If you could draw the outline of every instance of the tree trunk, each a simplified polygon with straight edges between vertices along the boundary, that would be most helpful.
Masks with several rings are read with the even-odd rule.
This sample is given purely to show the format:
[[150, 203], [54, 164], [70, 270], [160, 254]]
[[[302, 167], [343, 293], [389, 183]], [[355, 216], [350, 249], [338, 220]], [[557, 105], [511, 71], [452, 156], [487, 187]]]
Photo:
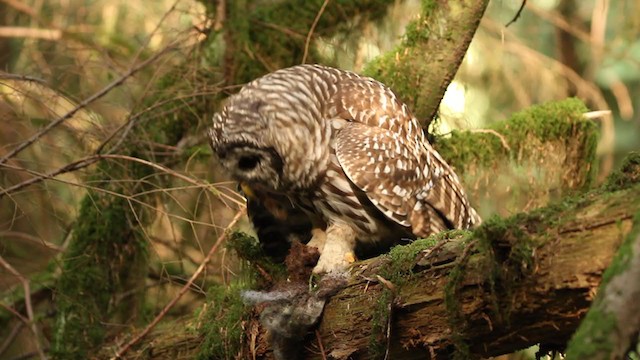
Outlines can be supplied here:
[[366, 66], [365, 74], [382, 82], [394, 89], [420, 120], [422, 127], [426, 130], [437, 111], [442, 98], [449, 84], [453, 79], [464, 57], [488, 4], [489, 0], [439, 1], [423, 1], [421, 15], [408, 26], [402, 44], [394, 50], [379, 57]]

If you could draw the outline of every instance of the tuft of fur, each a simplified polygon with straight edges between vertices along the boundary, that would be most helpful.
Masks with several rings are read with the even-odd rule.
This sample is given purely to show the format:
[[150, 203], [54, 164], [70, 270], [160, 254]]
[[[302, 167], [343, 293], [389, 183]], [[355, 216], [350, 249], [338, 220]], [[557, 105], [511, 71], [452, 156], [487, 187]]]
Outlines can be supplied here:
[[[315, 290], [311, 291], [303, 282], [292, 282], [279, 286], [277, 290], [267, 291], [243, 291], [242, 296], [245, 303], [252, 305], [263, 304], [264, 308], [260, 315], [260, 322], [268, 331], [272, 348], [276, 359], [281, 360], [298, 358], [303, 338], [316, 323], [321, 315], [327, 300], [347, 285], [348, 273], [335, 271], [322, 276]], [[312, 267], [307, 266], [310, 273]], [[303, 260], [301, 264], [308, 264]]]

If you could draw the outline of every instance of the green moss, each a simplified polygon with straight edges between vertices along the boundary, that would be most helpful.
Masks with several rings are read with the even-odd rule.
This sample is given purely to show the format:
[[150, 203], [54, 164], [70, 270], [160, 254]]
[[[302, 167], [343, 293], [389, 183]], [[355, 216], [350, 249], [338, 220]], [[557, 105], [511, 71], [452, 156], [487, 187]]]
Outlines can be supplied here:
[[[455, 350], [453, 356], [454, 359], [466, 359], [470, 358], [470, 353], [468, 344], [464, 340], [463, 335], [463, 331], [466, 321], [462, 315], [462, 310], [458, 294], [459, 287], [464, 278], [467, 265], [468, 258], [463, 259], [459, 258], [456, 264], [449, 273], [449, 278], [447, 283], [444, 288], [444, 302], [448, 315], [449, 324], [452, 331], [452, 341]], [[462, 246], [471, 246], [467, 244]]]
[[369, 340], [368, 354], [371, 359], [383, 359], [387, 350], [387, 342], [388, 344], [387, 334], [390, 316], [392, 316], [393, 303], [395, 297], [392, 291], [388, 288], [384, 287], [376, 302], [372, 312], [371, 329], [371, 334]]
[[[495, 315], [508, 323], [511, 301], [511, 293], [517, 282], [533, 268], [533, 246], [527, 231], [529, 222], [537, 223], [539, 218], [535, 216], [530, 219], [525, 215], [519, 215], [506, 219], [495, 217], [487, 220], [478, 228], [466, 234], [468, 240], [461, 242], [461, 246], [473, 246], [478, 253], [472, 257], [470, 248], [463, 252], [466, 256], [458, 258], [455, 265], [449, 273], [449, 279], [444, 288], [444, 302], [448, 313], [450, 326], [454, 330], [452, 334], [452, 341], [455, 349], [454, 358], [459, 359], [469, 359], [469, 347], [464, 340], [463, 334], [465, 329], [466, 319], [462, 316], [459, 289], [467, 273], [467, 268], [471, 266], [478, 271], [485, 271], [489, 274], [487, 280], [491, 295], [486, 301], [492, 305]], [[500, 239], [500, 243], [495, 242]], [[473, 259], [473, 264], [469, 263]]]
[[57, 288], [57, 304], [58, 312], [52, 352], [55, 358], [74, 359], [84, 359], [91, 350], [100, 344], [106, 333], [104, 323], [114, 315], [119, 314], [124, 317], [133, 315], [137, 307], [135, 299], [132, 303], [120, 303], [115, 300], [115, 296], [124, 290], [140, 285], [146, 260], [146, 245], [140, 233], [133, 229], [129, 223], [131, 208], [124, 198], [113, 198], [102, 193], [89, 193], [82, 202], [79, 220], [74, 229], [72, 240], [63, 260], [62, 273]]
[[248, 317], [248, 308], [244, 305], [240, 294], [242, 289], [246, 288], [246, 285], [241, 283], [235, 283], [229, 286], [212, 288], [208, 293], [207, 308], [205, 313], [202, 317], [202, 327], [198, 330], [203, 339], [197, 358], [202, 360], [209, 359], [237, 359], [239, 355], [244, 335], [243, 327], [243, 321]]
[[610, 335], [615, 331], [617, 322], [614, 315], [606, 312], [598, 308], [591, 308], [578, 330], [573, 336], [568, 346], [567, 351], [566, 358], [571, 359], [586, 359], [593, 358], [591, 355], [597, 352], [603, 352], [610, 353], [613, 349], [613, 345], [607, 340], [612, 339]]
[[607, 179], [604, 188], [608, 191], [613, 191], [627, 188], [632, 185], [637, 184], [640, 180], [640, 152], [635, 151], [628, 154], [619, 170], [613, 172]]
[[240, 231], [232, 231], [229, 235], [226, 243], [226, 247], [233, 250], [243, 259], [249, 261], [255, 261], [260, 260], [266, 257], [262, 248], [258, 240], [254, 237]]
[[[137, 296], [128, 296], [121, 302], [120, 293], [140, 288], [146, 276], [147, 264], [147, 244], [141, 229], [151, 220], [148, 208], [141, 206], [140, 202], [153, 202], [149, 197], [136, 196], [135, 201], [129, 201], [127, 197], [153, 189], [165, 187], [165, 176], [156, 176], [155, 169], [136, 162], [110, 160], [99, 163], [91, 179], [102, 190], [90, 191], [83, 200], [74, 226], [72, 240], [62, 262], [62, 271], [57, 289], [56, 299], [58, 310], [52, 349], [54, 357], [63, 359], [86, 358], [90, 351], [101, 343], [107, 333], [106, 323], [120, 323], [139, 319], [138, 314], [142, 306], [143, 292], [135, 292]], [[162, 79], [157, 85], [158, 93], [145, 99], [145, 106], [154, 108], [152, 112], [141, 112], [127, 139], [135, 140], [107, 144], [103, 152], [110, 151], [109, 145], [119, 144], [118, 153], [157, 162], [148, 145], [154, 143], [174, 145], [191, 129], [196, 128], [200, 118], [194, 115], [205, 113], [206, 100], [198, 101], [196, 106], [186, 107], [178, 95], [182, 92], [194, 93], [182, 76], [183, 72], [179, 68]]]
[[469, 231], [459, 230], [452, 230], [436, 234], [424, 239], [419, 239], [406, 245], [396, 246], [391, 249], [388, 254], [384, 255], [384, 264], [386, 265], [379, 270], [379, 275], [390, 282], [394, 286], [396, 290], [390, 289], [384, 285], [381, 293], [376, 301], [376, 305], [373, 309], [371, 322], [372, 330], [369, 341], [369, 354], [371, 358], [383, 358], [386, 351], [387, 343], [387, 329], [394, 305], [395, 295], [394, 291], [396, 291], [412, 277], [413, 273], [419, 254], [442, 241], [468, 235]]
[[[226, 33], [217, 37], [226, 36], [224, 47], [218, 42], [211, 42], [208, 50], [210, 64], [224, 64], [228, 83], [239, 84], [248, 82], [273, 70], [299, 64], [304, 56], [306, 36], [325, 0], [295, 0], [291, 1], [261, 2], [257, 5], [247, 1], [232, 1], [227, 10], [225, 28]], [[361, 1], [339, 0], [326, 7], [314, 30], [314, 36], [328, 39], [346, 33], [356, 33], [370, 20], [380, 19], [386, 12], [393, 0], [367, 0]], [[331, 64], [331, 59], [322, 57], [313, 46], [309, 46], [307, 62]]]
[[436, 234], [424, 239], [418, 239], [406, 245], [395, 246], [384, 256], [388, 258], [388, 265], [381, 269], [380, 275], [384, 278], [395, 284], [403, 283], [405, 278], [409, 277], [413, 274], [413, 270], [417, 258], [420, 253], [432, 247], [443, 240], [456, 238], [468, 234], [468, 231], [460, 230], [451, 230]]
[[[580, 141], [580, 146], [583, 150], [584, 158], [580, 159], [583, 164], [582, 168], [587, 172], [585, 187], [590, 185], [594, 176], [598, 135], [596, 123], [583, 118], [582, 114], [588, 111], [583, 102], [578, 99], [571, 98], [560, 101], [556, 101], [534, 106], [513, 115], [509, 120], [492, 125], [487, 129], [494, 132], [475, 133], [467, 131], [453, 131], [448, 138], [441, 138], [436, 141], [436, 148], [447, 161], [461, 173], [471, 164], [477, 166], [488, 167], [508, 159], [514, 160], [524, 152], [537, 151], [530, 147], [529, 137], [537, 138], [540, 142], [558, 141], [567, 142]], [[506, 141], [509, 148], [505, 147], [502, 140]]]
[[534, 261], [533, 256], [535, 246], [529, 235], [532, 225], [536, 228], [540, 227], [540, 218], [536, 215], [530, 216], [526, 214], [522, 214], [505, 219], [497, 217], [492, 217], [480, 226], [474, 233], [478, 243], [478, 248], [483, 257], [484, 266], [489, 272], [489, 287], [491, 295], [488, 301], [492, 306], [495, 317], [509, 325], [509, 319], [513, 304], [511, 300], [513, 291], [517, 283], [532, 270]]
[[626, 236], [625, 240], [620, 247], [611, 263], [603, 275], [602, 281], [598, 291], [598, 295], [578, 329], [574, 334], [567, 347], [567, 359], [585, 359], [594, 358], [594, 354], [598, 353], [603, 354], [610, 354], [614, 347], [611, 341], [615, 338], [610, 335], [616, 333], [618, 325], [615, 314], [611, 313], [606, 310], [606, 305], [602, 294], [606, 293], [606, 288], [612, 278], [624, 272], [628, 268], [633, 255], [633, 246], [635, 242], [640, 234], [640, 211], [634, 215], [632, 231]]
[[635, 241], [640, 235], [640, 212], [635, 214], [633, 221], [633, 227], [631, 232], [627, 236], [619, 248], [613, 260], [603, 275], [601, 287], [609, 283], [612, 278], [623, 272], [627, 269], [632, 258], [634, 256], [632, 247]]
[[[487, 301], [491, 304], [497, 316], [508, 321], [508, 317], [511, 305], [510, 294], [516, 283], [520, 279], [532, 268], [533, 260], [533, 247], [528, 234], [520, 227], [523, 223], [523, 216], [515, 216], [508, 219], [494, 217], [486, 221], [478, 228], [471, 232], [465, 232], [468, 240], [461, 242], [460, 247], [473, 246], [479, 254], [473, 257], [474, 263], [470, 264], [472, 250], [468, 249], [462, 253], [467, 256], [458, 258], [455, 265], [449, 273], [448, 281], [444, 288], [444, 301], [452, 331], [452, 340], [455, 350], [453, 358], [458, 359], [469, 359], [469, 347], [463, 336], [466, 320], [462, 315], [459, 291], [460, 285], [465, 278], [469, 265], [479, 271], [489, 271], [488, 282], [491, 294]], [[499, 244], [495, 243], [496, 238], [504, 242]], [[473, 238], [473, 242], [468, 241]]]
[[[283, 264], [274, 263], [265, 253], [263, 248], [256, 238], [240, 231], [234, 231], [229, 234], [226, 245], [230, 249], [234, 250], [240, 258], [247, 261], [253, 270], [258, 267], [265, 271], [271, 276], [276, 279], [285, 279], [287, 274], [285, 265]], [[253, 279], [257, 280], [261, 278], [257, 271], [254, 270], [251, 275]]]

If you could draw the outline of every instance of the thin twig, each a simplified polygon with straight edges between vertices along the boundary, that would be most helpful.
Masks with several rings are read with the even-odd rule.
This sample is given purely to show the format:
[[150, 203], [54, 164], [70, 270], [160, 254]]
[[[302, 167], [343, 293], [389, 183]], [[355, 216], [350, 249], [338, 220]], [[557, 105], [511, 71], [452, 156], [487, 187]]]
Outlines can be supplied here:
[[0, 26], [0, 37], [15, 38], [27, 38], [49, 40], [59, 40], [62, 36], [62, 31], [58, 29], [46, 29], [26, 27], [19, 27], [15, 26], [11, 27], [7, 26]]
[[[125, 195], [121, 193], [103, 188], [75, 182], [58, 178], [52, 178], [52, 180], [59, 182], [63, 184], [71, 185], [121, 198], [134, 202], [139, 205], [154, 211], [161, 215], [167, 216], [171, 218], [186, 222], [193, 225], [211, 226], [216, 227], [210, 223], [201, 221], [193, 220], [193, 219], [159, 210], [155, 205], [150, 204], [147, 202], [136, 199], [135, 195]], [[228, 198], [242, 208], [246, 207], [245, 201], [236, 200], [220, 191], [216, 188], [217, 184], [209, 184], [202, 186], [218, 195]], [[4, 167], [20, 170], [39, 176], [43, 176], [43, 174], [27, 169], [9, 166], [5, 164]]]
[[12, 231], [0, 231], [0, 238], [4, 238], [11, 237], [20, 239], [35, 243], [41, 245], [42, 245], [48, 249], [58, 252], [62, 251], [61, 247], [46, 240], [29, 234], [24, 232]]
[[45, 83], [47, 82], [42, 79], [30, 76], [18, 74], [4, 73], [0, 73], [0, 80], [16, 80], [21, 81], [34, 82], [42, 84], [47, 84]]
[[[138, 334], [122, 347], [116, 351], [115, 355], [110, 359], [113, 360], [120, 359], [132, 346], [138, 342], [152, 330], [185, 293], [189, 291], [194, 282], [204, 270], [213, 257], [219, 247], [226, 238], [226, 232], [223, 232], [218, 238], [205, 257], [199, 266], [179, 292], [145, 328], [145, 329]], [[227, 227], [227, 229], [233, 227], [240, 219], [244, 213], [244, 209], [240, 209], [236, 214]]]
[[583, 114], [583, 118], [586, 119], [598, 119], [607, 116], [611, 116], [611, 110], [595, 110], [597, 111], [592, 111], [584, 113]]
[[39, 23], [40, 19], [36, 10], [35, 10], [31, 7], [23, 2], [19, 0], [0, 0], [10, 6], [16, 10], [21, 12], [34, 18], [35, 18]]
[[477, 133], [487, 133], [495, 135], [501, 141], [502, 145], [507, 151], [511, 151], [511, 149], [506, 139], [503, 135], [496, 131], [492, 129], [471, 129], [470, 132]]
[[[48, 179], [52, 179], [71, 184], [78, 185], [70, 182], [57, 179], [54, 178], [59, 175], [87, 167], [103, 159], [118, 159], [138, 162], [150, 166], [198, 187], [205, 188], [211, 188], [211, 185], [194, 179], [179, 173], [162, 165], [151, 162], [143, 159], [122, 155], [97, 154], [89, 156], [68, 164], [60, 168], [48, 173], [40, 173], [28, 169], [6, 164], [0, 164], [0, 168], [2, 167], [19, 171], [24, 171], [35, 175], [34, 177], [4, 189], [0, 189], [0, 199], [5, 195], [11, 194], [28, 186]], [[216, 194], [224, 198], [241, 207], [245, 205], [242, 197], [238, 196], [239, 200], [221, 191], [216, 191]], [[95, 188], [86, 186], [94, 190]]]
[[518, 20], [521, 15], [522, 12], [525, 7], [527, 1], [526, 0], [522, 0], [521, 6], [515, 15], [512, 19], [512, 20], [508, 22], [505, 26], [506, 27], [508, 27], [513, 23]]
[[0, 347], [0, 357], [4, 354], [14, 340], [16, 336], [20, 333], [20, 331], [24, 325], [24, 323], [22, 322], [18, 322], [12, 329]]
[[[53, 178], [59, 175], [77, 170], [90, 166], [100, 160], [100, 156], [95, 155], [80, 159], [48, 173], [42, 173], [24, 181], [9, 187], [0, 189], [0, 199], [5, 195], [13, 193], [26, 187], [44, 180]], [[27, 169], [0, 163], [0, 167], [31, 172]]]
[[32, 331], [37, 352], [40, 358], [44, 360], [47, 359], [44, 353], [43, 348], [40, 342], [37, 325], [35, 321], [33, 309], [31, 301], [31, 294], [29, 280], [26, 278], [1, 256], [0, 257], [0, 265], [17, 278], [22, 284], [25, 296], [25, 307], [27, 314], [28, 323], [27, 324], [31, 331]]
[[320, 333], [316, 328], [315, 332], [319, 348], [321, 356], [322, 356], [322, 360], [327, 360], [327, 359], [321, 337]]
[[2, 308], [14, 315], [16, 317], [25, 324], [29, 324], [29, 320], [22, 315], [22, 314], [12, 307], [11, 306], [0, 303], [0, 308]]
[[329, 0], [325, 0], [322, 5], [314, 20], [314, 21], [307, 35], [305, 43], [304, 52], [302, 60], [302, 64], [306, 63], [310, 42], [313, 33], [318, 23], [320, 18], [325, 10], [326, 7], [329, 2]]
[[146, 60], [131, 68], [123, 75], [106, 86], [96, 93], [84, 100], [71, 110], [62, 116], [51, 122], [38, 132], [9, 152], [0, 159], [0, 165], [5, 163], [12, 158], [42, 137], [54, 128], [70, 118], [80, 110], [86, 107], [95, 101], [101, 98], [115, 88], [121, 85], [129, 78], [139, 71], [157, 60], [168, 52], [173, 49], [174, 43], [172, 43]]

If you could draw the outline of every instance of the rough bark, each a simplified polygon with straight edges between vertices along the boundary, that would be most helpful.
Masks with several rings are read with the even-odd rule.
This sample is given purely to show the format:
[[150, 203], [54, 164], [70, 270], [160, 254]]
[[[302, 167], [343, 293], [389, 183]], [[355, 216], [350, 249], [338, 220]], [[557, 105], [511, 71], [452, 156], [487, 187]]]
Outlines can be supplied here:
[[[493, 219], [472, 233], [459, 232], [439, 250], [425, 252], [412, 246], [400, 248], [388, 256], [383, 256], [360, 263], [353, 269], [350, 284], [328, 302], [318, 327], [319, 336], [326, 358], [375, 358], [384, 356], [385, 346], [376, 348], [375, 344], [385, 344], [386, 324], [390, 324], [389, 359], [448, 359], [456, 352], [466, 358], [504, 354], [538, 343], [563, 346], [574, 331], [591, 304], [602, 275], [625, 237], [640, 226], [633, 218], [640, 212], [640, 184], [611, 193], [599, 191], [524, 215], [518, 215], [507, 220]], [[159, 332], [149, 337], [141, 347], [144, 351], [130, 354], [132, 358], [152, 354], [154, 359], [173, 358], [189, 358], [204, 340], [195, 334], [176, 332], [174, 328], [168, 333]], [[242, 323], [245, 330], [244, 358], [271, 359], [267, 338], [257, 319], [256, 314], [251, 319]], [[316, 359], [324, 358], [314, 334], [307, 337], [304, 358]]]
[[[621, 242], [632, 227], [632, 218], [640, 209], [640, 188], [636, 187], [608, 197], [591, 201], [586, 205], [568, 209], [553, 216], [557, 219], [567, 219], [549, 227], [542, 226], [541, 231], [529, 234], [536, 245], [532, 248], [533, 264], [530, 274], [525, 274], [509, 288], [493, 293], [490, 289], [491, 276], [481, 253], [470, 256], [454, 300], [459, 303], [459, 314], [452, 314], [447, 308], [445, 291], [457, 258], [464, 248], [436, 257], [436, 266], [417, 272], [407, 284], [398, 288], [397, 304], [393, 312], [390, 346], [390, 358], [410, 359], [415, 358], [450, 358], [456, 336], [460, 336], [472, 355], [491, 356], [508, 353], [538, 343], [565, 344], [587, 310], [600, 280], [600, 276], [607, 267]], [[367, 357], [371, 339], [371, 321], [372, 305], [378, 301], [385, 286], [368, 282], [380, 268], [373, 264], [363, 264], [356, 272], [363, 271], [349, 287], [332, 299], [326, 308], [319, 329], [326, 354], [334, 354], [336, 358]], [[490, 239], [494, 247], [514, 248], [512, 235], [506, 232], [507, 237]], [[312, 343], [309, 358], [319, 358], [317, 346]], [[515, 226], [528, 233], [530, 224], [525, 221]]]
[[[640, 280], [640, 229], [636, 226], [621, 247], [612, 263], [605, 272], [598, 296], [570, 343], [567, 352], [567, 359], [623, 359], [628, 352], [637, 345], [640, 328]], [[625, 176], [614, 175], [606, 186], [615, 187], [630, 181], [638, 181], [640, 177], [640, 152], [631, 154], [626, 160], [620, 173]], [[636, 214], [635, 222], [640, 221], [640, 214]]]
[[447, 87], [454, 77], [463, 59], [488, 4], [488, 0], [476, 0], [454, 1], [433, 0], [422, 2], [422, 12], [418, 18], [408, 26], [403, 42], [394, 50], [371, 62], [365, 70], [366, 74], [379, 80], [394, 89], [403, 101], [407, 103], [421, 121], [421, 125], [426, 129], [435, 115]]

